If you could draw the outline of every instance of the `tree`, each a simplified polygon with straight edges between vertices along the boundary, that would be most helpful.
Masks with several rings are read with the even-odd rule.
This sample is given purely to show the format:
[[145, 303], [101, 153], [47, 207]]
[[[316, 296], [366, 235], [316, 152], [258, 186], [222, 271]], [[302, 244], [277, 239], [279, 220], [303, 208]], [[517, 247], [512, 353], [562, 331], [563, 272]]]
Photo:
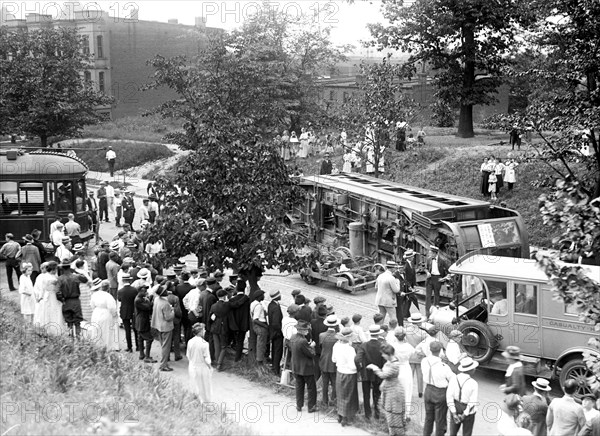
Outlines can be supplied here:
[[168, 138], [191, 152], [171, 177], [158, 179], [157, 186], [163, 197], [164, 214], [150, 230], [150, 235], [167, 241], [167, 264], [179, 258], [193, 252], [211, 268], [231, 267], [249, 280], [252, 290], [259, 288], [257, 283], [263, 268], [278, 267], [282, 270], [294, 270], [304, 264], [295, 251], [306, 244], [305, 238], [289, 231], [282, 222], [286, 212], [303, 201], [303, 193], [291, 179], [277, 147], [272, 140], [276, 130], [296, 116], [310, 116], [301, 111], [300, 95], [295, 88], [299, 74], [288, 58], [278, 25], [271, 27], [249, 22], [239, 31], [209, 36], [206, 49], [194, 61], [183, 57], [168, 59], [158, 56], [149, 62], [155, 69], [154, 79], [147, 88], [166, 86], [177, 92], [179, 99], [163, 103], [156, 111], [166, 117], [178, 117], [184, 120], [183, 131]]
[[83, 77], [84, 71], [89, 65], [89, 57], [82, 52], [81, 45], [82, 38], [75, 29], [60, 28], [25, 31], [12, 31], [5, 27], [0, 27], [0, 73], [3, 83], [0, 89], [0, 101], [3, 113], [1, 130], [13, 133], [23, 133], [40, 138], [42, 147], [46, 147], [49, 136], [62, 135], [74, 135], [85, 125], [101, 121], [96, 110], [97, 106], [110, 104], [111, 99], [94, 89], [91, 83], [86, 82]]
[[389, 48], [410, 52], [409, 62], [414, 64], [427, 62], [437, 73], [435, 77], [438, 88], [437, 97], [454, 107], [460, 107], [458, 137], [473, 137], [473, 106], [477, 104], [489, 104], [495, 101], [494, 93], [502, 82], [503, 68], [508, 62], [507, 56], [520, 24], [528, 25], [532, 17], [527, 11], [530, 4], [522, 0], [466, 0], [462, 1], [448, 0], [418, 0], [406, 7], [402, 1], [392, 0], [383, 0], [383, 15], [389, 22], [389, 27], [379, 24], [369, 25], [374, 40], [372, 44], [382, 49]]

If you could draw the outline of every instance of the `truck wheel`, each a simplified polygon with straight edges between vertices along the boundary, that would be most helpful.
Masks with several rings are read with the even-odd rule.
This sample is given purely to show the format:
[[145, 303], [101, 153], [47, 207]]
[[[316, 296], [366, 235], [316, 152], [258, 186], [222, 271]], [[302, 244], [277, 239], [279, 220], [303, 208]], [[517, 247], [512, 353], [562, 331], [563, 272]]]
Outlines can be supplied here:
[[462, 344], [465, 348], [468, 354], [476, 361], [480, 363], [486, 363], [491, 359], [498, 346], [497, 340], [489, 327], [482, 322], [474, 320], [468, 320], [460, 323], [458, 329], [463, 333]]
[[319, 279], [316, 278], [308, 274], [307, 274], [305, 269], [304, 269], [300, 271], [301, 278], [308, 284], [310, 285], [314, 285], [318, 283]]
[[560, 374], [560, 383], [562, 387], [567, 380], [571, 379], [576, 381], [578, 386], [575, 396], [580, 398], [584, 396], [584, 395], [593, 394], [591, 387], [590, 387], [587, 379], [592, 376], [592, 374], [587, 367], [585, 363], [581, 358], [577, 358], [566, 363], [562, 368]]

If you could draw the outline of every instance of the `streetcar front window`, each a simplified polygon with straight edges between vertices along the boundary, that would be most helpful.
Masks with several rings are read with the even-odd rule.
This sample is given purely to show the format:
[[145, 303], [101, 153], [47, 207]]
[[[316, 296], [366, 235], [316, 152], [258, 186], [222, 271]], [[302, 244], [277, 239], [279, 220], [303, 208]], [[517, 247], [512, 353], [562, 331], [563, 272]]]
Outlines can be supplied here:
[[21, 214], [28, 215], [44, 215], [44, 184], [41, 182], [21, 182], [19, 185], [19, 210]]
[[0, 183], [1, 203], [0, 210], [0, 214], [5, 215], [15, 215], [19, 213], [18, 200], [18, 186], [16, 182], [4, 181]]

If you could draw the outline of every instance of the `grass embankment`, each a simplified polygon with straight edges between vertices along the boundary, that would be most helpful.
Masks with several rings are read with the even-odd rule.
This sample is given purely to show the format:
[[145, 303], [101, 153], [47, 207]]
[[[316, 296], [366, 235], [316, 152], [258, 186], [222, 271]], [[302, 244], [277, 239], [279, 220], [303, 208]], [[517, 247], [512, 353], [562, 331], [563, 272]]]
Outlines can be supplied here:
[[18, 310], [18, 304], [4, 294], [0, 302], [0, 350], [2, 357], [0, 368], [0, 383], [2, 418], [2, 435], [79, 435], [88, 433], [161, 435], [184, 434], [206, 434], [217, 435], [248, 434], [248, 429], [209, 413], [203, 414], [201, 405], [188, 390], [163, 377], [150, 367], [141, 365], [129, 355], [110, 353], [83, 342], [74, 344], [66, 337], [53, 338], [39, 335], [26, 327]]
[[[478, 131], [474, 138], [459, 138], [441, 129], [437, 129], [427, 135], [425, 146], [401, 153], [394, 150], [388, 150], [386, 157], [386, 173], [381, 177], [413, 186], [483, 200], [483, 196], [480, 192], [480, 166], [484, 157], [492, 155], [505, 160], [512, 149], [507, 144], [508, 137], [506, 133], [490, 131]], [[539, 212], [538, 199], [541, 194], [550, 191], [547, 187], [539, 187], [535, 184], [555, 176], [543, 162], [535, 161], [529, 162], [521, 162], [516, 172], [517, 181], [512, 192], [508, 191], [506, 185], [500, 192], [497, 203], [504, 201], [509, 208], [516, 210], [522, 215], [528, 230], [530, 244], [550, 248], [552, 239], [559, 234], [559, 229], [544, 226]], [[291, 163], [292, 168], [296, 164], [302, 167], [306, 175], [317, 174], [322, 156], [317, 156]], [[333, 160], [341, 170], [342, 164], [341, 151], [337, 150]], [[513, 152], [514, 156], [522, 156], [527, 146], [523, 145], [522, 150]]]
[[[295, 392], [294, 387], [279, 385], [280, 378], [274, 375], [270, 369], [270, 365], [262, 366], [256, 366], [247, 355], [242, 362], [231, 365], [226, 370], [231, 372], [243, 378], [270, 388], [276, 393], [289, 396], [291, 400], [295, 400]], [[382, 411], [379, 421], [373, 418], [369, 422], [365, 418], [363, 409], [361, 405], [358, 412], [351, 424], [353, 426], [374, 434], [388, 434], [388, 428]], [[319, 413], [333, 418], [337, 419], [336, 407], [325, 406], [321, 403], [322, 397], [322, 379], [317, 380], [317, 404], [319, 408]], [[411, 421], [406, 424], [406, 435], [417, 435], [422, 434], [422, 426], [416, 422]], [[233, 353], [229, 354], [228, 359], [233, 359]]]
[[147, 117], [137, 116], [125, 117], [93, 125], [86, 126], [82, 132], [82, 137], [93, 138], [102, 138], [118, 140], [132, 140], [161, 143], [167, 134], [181, 129], [182, 121], [174, 119], [164, 119], [157, 115]]
[[170, 149], [163, 144], [157, 143], [140, 143], [124, 140], [119, 142], [99, 141], [93, 141], [81, 143], [73, 146], [78, 149], [76, 152], [77, 156], [84, 160], [88, 166], [92, 171], [108, 171], [108, 165], [106, 159], [106, 151], [110, 145], [117, 155], [115, 169], [116, 171], [141, 165], [145, 163], [154, 161], [170, 157], [174, 154]]

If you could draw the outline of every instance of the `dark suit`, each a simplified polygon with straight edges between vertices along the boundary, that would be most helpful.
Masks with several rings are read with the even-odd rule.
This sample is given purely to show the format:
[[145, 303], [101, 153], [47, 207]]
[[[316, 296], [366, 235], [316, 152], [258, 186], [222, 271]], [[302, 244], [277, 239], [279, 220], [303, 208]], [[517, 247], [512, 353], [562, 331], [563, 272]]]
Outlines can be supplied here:
[[[442, 284], [439, 280], [448, 274], [448, 263], [438, 255], [437, 258], [438, 275], [430, 275], [426, 281], [426, 316], [429, 317], [432, 303], [432, 295], [433, 297], [433, 305], [439, 306], [440, 302], [440, 291]], [[428, 256], [426, 263], [426, 268], [429, 273], [431, 272], [433, 258]]]
[[[397, 303], [396, 310], [396, 315], [400, 326], [404, 326], [404, 320], [411, 317], [410, 309], [412, 303], [418, 308], [419, 306], [416, 294], [410, 291], [413, 291], [416, 285], [416, 275], [414, 270], [410, 264], [406, 262], [405, 266], [404, 273], [395, 275], [400, 280], [400, 293], [396, 294]], [[402, 296], [402, 292], [407, 295]]]
[[321, 372], [319, 362], [319, 358], [321, 354], [321, 347], [319, 341], [321, 333], [328, 331], [328, 327], [324, 325], [324, 318], [318, 317], [310, 321], [311, 325], [311, 338], [316, 342], [315, 351], [315, 380], [318, 381], [321, 376]]
[[180, 306], [182, 313], [182, 319], [181, 321], [184, 332], [184, 336], [186, 344], [192, 338], [191, 324], [190, 320], [188, 316], [188, 312], [185, 308], [183, 304], [183, 300], [186, 295], [193, 289], [193, 286], [186, 282], [177, 285], [175, 289], [175, 293], [179, 298], [180, 302]]
[[[223, 300], [219, 300], [211, 306], [209, 318], [212, 320], [211, 324], [211, 332], [214, 344], [215, 355], [217, 359], [217, 368], [220, 369], [223, 363], [226, 351], [228, 332], [228, 320], [230, 309], [229, 303]], [[211, 319], [214, 314], [214, 320]]]
[[272, 368], [278, 375], [280, 372], [280, 365], [283, 354], [283, 340], [284, 338], [282, 330], [282, 324], [283, 314], [280, 305], [278, 301], [271, 301], [268, 306], [267, 310], [269, 335], [271, 343], [272, 361]]
[[304, 335], [300, 333], [296, 333], [290, 340], [291, 362], [291, 369], [294, 374], [296, 383], [296, 398], [297, 408], [301, 409], [304, 404], [304, 393], [306, 384], [308, 391], [308, 410], [316, 408], [317, 392], [314, 374], [314, 357], [315, 353], [313, 348], [309, 344]]
[[546, 418], [548, 407], [547, 400], [533, 394], [523, 396], [522, 401], [523, 411], [531, 417], [532, 428], [530, 429], [533, 435], [534, 436], [545, 436], [547, 433]]
[[322, 376], [322, 387], [323, 403], [325, 406], [329, 405], [328, 385], [331, 384], [332, 393], [331, 398], [332, 403], [336, 401], [336, 365], [332, 360], [332, 353], [333, 347], [337, 342], [336, 334], [335, 330], [327, 330], [319, 335], [319, 341], [320, 354], [319, 365]]
[[233, 296], [229, 301], [231, 310], [230, 314], [230, 318], [233, 322], [229, 324], [234, 332], [235, 361], [238, 361], [242, 358], [244, 341], [246, 334], [250, 328], [250, 298], [242, 292]]
[[215, 361], [215, 351], [213, 337], [210, 327], [212, 322], [210, 318], [211, 308], [218, 300], [210, 288], [206, 288], [208, 289], [203, 290], [200, 295], [199, 304], [202, 308], [202, 321], [205, 325], [206, 329], [205, 338], [209, 344], [209, 349], [211, 356], [212, 361]]
[[[139, 339], [139, 346], [140, 356], [139, 354], [140, 359], [146, 358], [150, 359], [150, 355], [153, 338], [151, 331], [151, 318], [153, 307], [153, 303], [146, 293], [142, 295], [138, 294], [134, 300], [135, 312], [135, 327], [138, 333]], [[144, 341], [146, 341], [146, 346], [144, 350]]]
[[370, 399], [372, 390], [374, 413], [376, 419], [379, 419], [379, 407], [378, 402], [381, 394], [380, 389], [381, 379], [371, 370], [366, 368], [370, 364], [374, 364], [382, 369], [385, 361], [380, 349], [383, 342], [377, 339], [372, 339], [358, 346], [355, 362], [356, 366], [362, 380], [363, 400], [366, 418], [370, 420], [371, 414], [371, 410]]
[[127, 347], [128, 351], [132, 349], [132, 343], [131, 332], [132, 328], [135, 338], [136, 348], [139, 352], [139, 344], [137, 331], [133, 322], [135, 306], [134, 302], [138, 292], [137, 289], [130, 285], [125, 285], [124, 287], [118, 290], [117, 297], [121, 303], [120, 308], [120, 316], [122, 320], [125, 331]]

